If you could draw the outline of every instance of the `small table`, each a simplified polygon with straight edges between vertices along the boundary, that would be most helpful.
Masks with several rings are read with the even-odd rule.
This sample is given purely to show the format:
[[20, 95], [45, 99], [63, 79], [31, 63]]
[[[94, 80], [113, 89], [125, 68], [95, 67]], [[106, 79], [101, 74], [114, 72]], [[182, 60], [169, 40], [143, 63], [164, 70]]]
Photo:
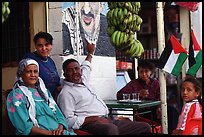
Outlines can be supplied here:
[[[161, 104], [161, 101], [155, 101], [145, 100], [141, 100], [141, 102], [118, 102], [118, 100], [104, 100], [104, 101], [109, 109], [110, 113], [109, 114], [112, 118], [112, 115], [120, 115], [122, 114], [114, 113], [113, 114], [113, 110], [118, 110], [131, 108], [133, 112], [132, 114], [127, 114], [129, 115], [133, 115], [133, 120], [135, 120], [135, 116], [136, 110], [143, 108], [149, 107], [151, 108]], [[149, 111], [148, 113], [150, 112], [152, 116], [152, 114], [151, 112], [153, 111]]]

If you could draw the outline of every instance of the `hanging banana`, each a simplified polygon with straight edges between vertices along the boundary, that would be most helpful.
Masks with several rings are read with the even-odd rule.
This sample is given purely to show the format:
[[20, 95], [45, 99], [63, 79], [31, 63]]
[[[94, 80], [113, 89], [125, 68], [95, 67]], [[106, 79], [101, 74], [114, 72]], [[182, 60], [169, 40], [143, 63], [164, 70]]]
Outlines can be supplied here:
[[108, 2], [109, 11], [107, 13], [107, 21], [108, 25], [107, 32], [110, 37], [111, 42], [114, 47], [119, 50], [124, 52], [126, 56], [127, 55], [133, 57], [140, 57], [144, 51], [144, 49], [141, 42], [138, 40], [134, 38], [134, 34], [139, 31], [140, 31], [140, 27], [143, 21], [141, 17], [138, 14], [141, 9], [141, 5], [140, 2]]

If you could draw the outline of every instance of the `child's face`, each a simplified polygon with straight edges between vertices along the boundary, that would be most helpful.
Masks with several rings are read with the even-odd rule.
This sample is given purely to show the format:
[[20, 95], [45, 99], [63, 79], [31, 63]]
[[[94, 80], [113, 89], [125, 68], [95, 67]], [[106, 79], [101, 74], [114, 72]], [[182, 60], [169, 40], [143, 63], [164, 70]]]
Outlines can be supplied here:
[[195, 91], [195, 89], [193, 83], [189, 82], [185, 82], [182, 84], [181, 91], [181, 96], [184, 102], [187, 102], [197, 98], [199, 95], [199, 93]]

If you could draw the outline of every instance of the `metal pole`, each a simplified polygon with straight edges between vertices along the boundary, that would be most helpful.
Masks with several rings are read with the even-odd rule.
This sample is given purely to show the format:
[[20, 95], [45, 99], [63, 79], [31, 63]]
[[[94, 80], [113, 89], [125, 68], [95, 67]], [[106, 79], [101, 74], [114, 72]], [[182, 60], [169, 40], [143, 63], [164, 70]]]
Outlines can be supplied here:
[[76, 38], [77, 52], [77, 59], [79, 59], [79, 19], [78, 15], [79, 17], [78, 10], [79, 12], [78, 2], [75, 2], [76, 14], [76, 19], [75, 17], [76, 25]]
[[[136, 58], [134, 58], [134, 62], [135, 66], [134, 64], [135, 68], [134, 67], [135, 71], [135, 79], [139, 78], [138, 77], [138, 69], [137, 71], [138, 63], [138, 59]], [[137, 39], [137, 33], [135, 31], [135, 35], [134, 38]]]
[[[166, 85], [165, 72], [163, 70], [159, 70], [159, 74], [160, 90], [161, 105], [162, 113], [162, 131], [164, 134], [168, 134], [168, 128], [167, 109], [166, 92]], [[160, 56], [165, 46], [165, 42], [164, 25], [163, 8], [163, 2], [156, 2], [156, 6], [157, 20], [157, 29], [158, 45], [158, 50], [159, 56]]]

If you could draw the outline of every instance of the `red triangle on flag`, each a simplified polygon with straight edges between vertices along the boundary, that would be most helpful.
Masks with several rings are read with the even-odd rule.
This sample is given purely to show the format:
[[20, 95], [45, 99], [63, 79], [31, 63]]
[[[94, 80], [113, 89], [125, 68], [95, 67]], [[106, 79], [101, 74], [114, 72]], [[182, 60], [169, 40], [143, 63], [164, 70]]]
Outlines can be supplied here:
[[179, 53], [186, 52], [184, 53], [189, 54], [187, 52], [181, 45], [174, 35], [172, 34], [170, 38], [170, 39], [174, 53], [177, 54], [181, 54]]
[[201, 49], [198, 43], [194, 34], [193, 30], [192, 29], [191, 35], [193, 43], [194, 49], [194, 51], [200, 51]]

